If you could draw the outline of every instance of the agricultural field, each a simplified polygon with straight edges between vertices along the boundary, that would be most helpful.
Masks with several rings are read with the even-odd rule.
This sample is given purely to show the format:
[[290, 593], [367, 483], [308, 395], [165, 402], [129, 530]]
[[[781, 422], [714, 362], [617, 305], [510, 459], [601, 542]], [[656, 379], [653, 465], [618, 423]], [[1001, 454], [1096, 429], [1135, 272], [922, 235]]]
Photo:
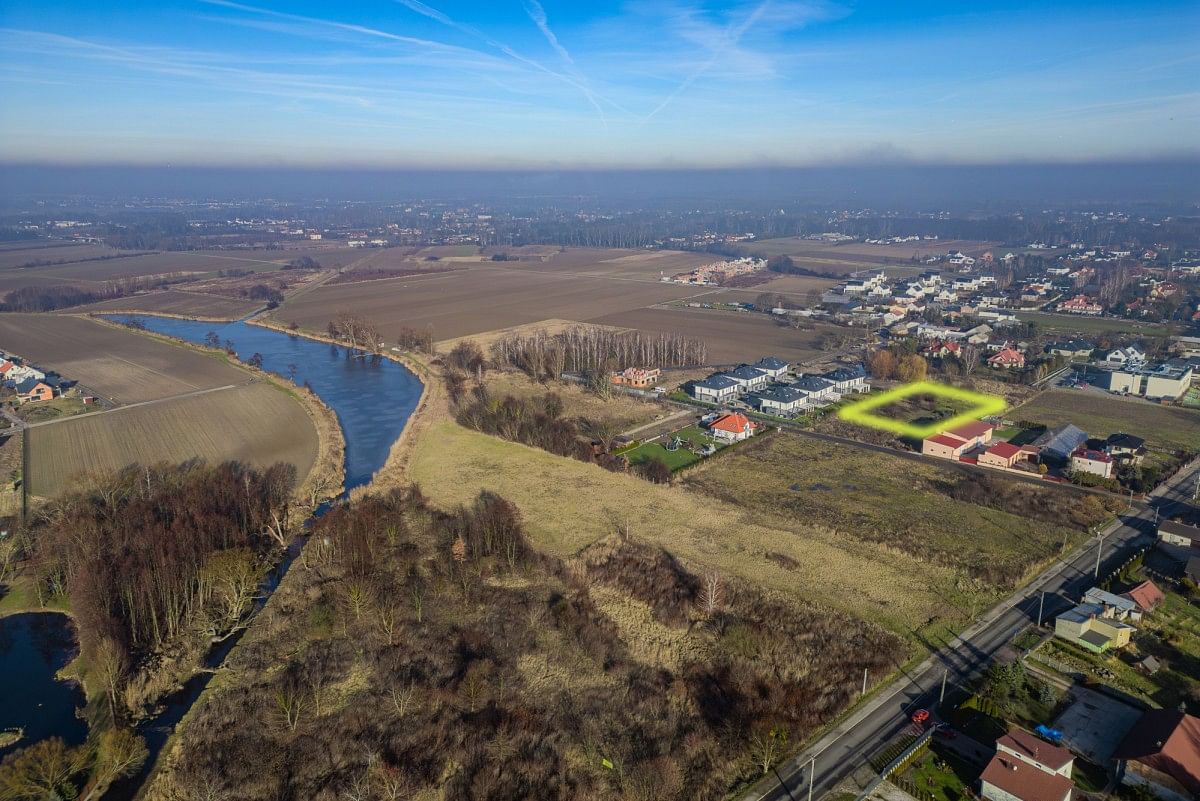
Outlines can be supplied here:
[[1103, 438], [1112, 433], [1127, 432], [1144, 438], [1151, 449], [1186, 449], [1200, 452], [1200, 411], [1159, 405], [1144, 401], [1109, 397], [1088, 391], [1055, 389], [1041, 394], [1033, 400], [1006, 413], [1007, 418], [1053, 426], [1072, 423], [1096, 438]]
[[248, 373], [217, 357], [198, 352], [190, 348], [81, 317], [58, 315], [0, 314], [0, 350], [20, 355], [43, 369], [55, 370], [68, 379], [78, 381], [86, 390], [123, 404], [157, 399], [204, 389], [247, 382]]
[[317, 433], [303, 405], [283, 390], [268, 383], [254, 383], [223, 390], [58, 421], [26, 429], [30, 442], [30, 463], [26, 468], [30, 494], [50, 498], [77, 484], [78, 477], [114, 470], [131, 463], [179, 462], [198, 457], [208, 461], [241, 460], [261, 467], [282, 461], [295, 465], [301, 482], [317, 458]]
[[[1061, 547], [1083, 540], [1083, 531], [1037, 520], [1026, 514], [994, 509], [951, 497], [950, 489], [965, 478], [932, 465], [788, 434], [775, 436], [751, 449], [743, 448], [696, 469], [683, 480], [687, 488], [739, 507], [749, 515], [764, 520], [802, 520], [846, 538], [945, 567], [971, 579], [983, 594], [1010, 589], [1060, 552]], [[1048, 490], [1027, 488], [1039, 498], [1057, 501]], [[1017, 486], [997, 479], [993, 486]]]
[[153, 314], [165, 314], [215, 320], [235, 320], [243, 318], [261, 306], [257, 302], [204, 293], [170, 289], [108, 300], [69, 309], [72, 314], [83, 313], [139, 312]]
[[817, 324], [808, 330], [791, 329], [759, 313], [681, 308], [647, 308], [591, 318], [588, 322], [625, 328], [633, 328], [647, 332], [674, 332], [702, 339], [707, 343], [710, 364], [732, 364], [756, 360], [765, 355], [773, 355], [791, 362], [808, 361], [821, 356], [820, 339], [823, 333], [836, 330], [844, 334], [846, 329]]
[[402, 327], [424, 330], [432, 326], [435, 340], [445, 340], [553, 318], [583, 321], [697, 293], [694, 287], [625, 280], [573, 276], [485, 265], [467, 270], [379, 282], [367, 282], [318, 287], [286, 301], [272, 316], [286, 323], [294, 322], [305, 328], [322, 331], [338, 310], [349, 309], [377, 323], [386, 337], [393, 339]]
[[0, 250], [0, 271], [16, 268], [34, 269], [34, 265], [47, 266], [120, 255], [122, 251], [104, 245], [94, 244], [64, 244], [47, 244], [39, 246], [6, 248]]
[[[566, 558], [613, 534], [619, 526], [695, 565], [697, 571], [716, 570], [764, 589], [845, 612], [880, 624], [908, 638], [917, 631], [943, 631], [965, 623], [971, 599], [964, 595], [963, 573], [912, 555], [885, 543], [848, 536], [843, 531], [749, 507], [693, 489], [690, 479], [681, 487], [662, 486], [463, 428], [450, 420], [432, 422], [414, 443], [409, 475], [443, 509], [470, 502], [482, 490], [494, 491], [518, 505], [535, 547]], [[754, 465], [759, 443], [751, 442], [697, 470], [719, 472], [729, 460]], [[987, 542], [973, 546], [987, 550]]]

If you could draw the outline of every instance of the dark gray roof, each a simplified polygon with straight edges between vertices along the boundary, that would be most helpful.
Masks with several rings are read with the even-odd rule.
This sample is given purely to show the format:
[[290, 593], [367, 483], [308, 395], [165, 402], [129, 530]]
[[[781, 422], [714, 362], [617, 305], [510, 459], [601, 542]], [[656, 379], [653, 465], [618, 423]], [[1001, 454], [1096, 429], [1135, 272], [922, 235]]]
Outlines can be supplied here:
[[1040, 448], [1043, 452], [1047, 452], [1054, 456], [1065, 459], [1075, 450], [1089, 439], [1086, 433], [1072, 424], [1066, 424], [1053, 429], [1050, 429], [1034, 440], [1032, 444]]
[[788, 363], [776, 357], [770, 356], [765, 356], [755, 363], [754, 367], [769, 370], [787, 369]]
[[866, 377], [866, 372], [862, 365], [846, 366], [837, 368], [822, 375], [825, 379], [834, 382], [849, 381]]
[[738, 386], [738, 382], [724, 375], [714, 375], [706, 379], [695, 382], [694, 386], [708, 389], [717, 390], [726, 389]]
[[1119, 432], [1110, 435], [1105, 443], [1110, 447], [1121, 448], [1126, 448], [1136, 450], [1144, 446], [1145, 442], [1143, 438], [1133, 435]]
[[782, 404], [791, 403], [804, 399], [806, 393], [792, 386], [777, 386], [755, 393], [752, 397], [762, 400], [768, 400]]
[[823, 378], [815, 376], [805, 376], [794, 382], [792, 386], [807, 392], [814, 392], [826, 389], [833, 386], [833, 383]]
[[723, 375], [742, 380], [750, 380], [766, 376], [765, 372], [749, 365], [744, 364], [722, 374]]

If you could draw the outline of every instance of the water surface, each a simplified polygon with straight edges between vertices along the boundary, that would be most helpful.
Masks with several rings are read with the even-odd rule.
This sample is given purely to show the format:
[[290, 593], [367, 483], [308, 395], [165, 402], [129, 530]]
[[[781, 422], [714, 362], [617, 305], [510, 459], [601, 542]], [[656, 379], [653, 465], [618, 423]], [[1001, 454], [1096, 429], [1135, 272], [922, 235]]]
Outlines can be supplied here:
[[0, 757], [44, 738], [57, 735], [71, 745], [82, 743], [86, 737], [87, 725], [75, 713], [85, 702], [83, 691], [77, 683], [58, 679], [56, 673], [75, 657], [77, 648], [74, 626], [68, 615], [51, 612], [31, 612], [0, 618], [0, 729], [22, 728], [25, 738], [7, 748], [0, 748]]

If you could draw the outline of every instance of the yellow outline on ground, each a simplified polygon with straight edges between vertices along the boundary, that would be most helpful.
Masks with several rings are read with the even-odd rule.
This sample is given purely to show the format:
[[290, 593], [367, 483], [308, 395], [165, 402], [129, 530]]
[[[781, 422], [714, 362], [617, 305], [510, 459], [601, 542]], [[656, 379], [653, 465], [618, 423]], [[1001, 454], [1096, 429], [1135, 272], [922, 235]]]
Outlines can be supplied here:
[[[984, 417], [999, 414], [1007, 409], [1007, 402], [1001, 397], [927, 381], [917, 381], [877, 395], [873, 395], [838, 410], [838, 417], [843, 420], [905, 436], [921, 439]], [[939, 396], [974, 404], [972, 408], [955, 416], [922, 426], [872, 414], [876, 410], [909, 397], [924, 394]]]

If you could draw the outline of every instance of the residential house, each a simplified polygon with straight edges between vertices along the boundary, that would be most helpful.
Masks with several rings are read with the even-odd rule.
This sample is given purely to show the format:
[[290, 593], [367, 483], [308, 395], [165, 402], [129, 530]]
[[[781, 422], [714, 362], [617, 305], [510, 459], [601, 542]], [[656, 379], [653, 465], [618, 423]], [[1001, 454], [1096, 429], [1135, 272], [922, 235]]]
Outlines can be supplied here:
[[1012, 469], [1016, 463], [1028, 453], [1020, 447], [1007, 442], [999, 442], [991, 446], [978, 457], [978, 465], [1007, 469]]
[[1053, 745], [1019, 729], [1013, 729], [1009, 734], [997, 740], [995, 754], [980, 776], [980, 797], [989, 801], [1070, 801], [1074, 788], [1071, 778], [1074, 756], [1067, 749]]
[[1025, 355], [1014, 349], [1007, 346], [994, 355], [988, 358], [987, 362], [990, 366], [1003, 369], [1023, 368], [1025, 364]]
[[622, 371], [614, 374], [612, 378], [612, 384], [628, 386], [634, 388], [646, 388], [655, 385], [661, 376], [661, 370], [657, 368], [647, 368], [629, 367]]
[[1146, 356], [1145, 352], [1136, 346], [1131, 345], [1123, 348], [1117, 348], [1107, 353], [1104, 358], [1104, 361], [1111, 365], [1124, 366], [1135, 366], [1144, 364], [1146, 360]]
[[973, 421], [943, 432], [968, 442], [968, 449], [976, 447], [986, 446], [991, 441], [995, 426], [982, 421]]
[[1118, 774], [1123, 785], [1130, 787], [1144, 786], [1163, 801], [1189, 801], [1200, 797], [1200, 719], [1175, 709], [1164, 708], [1146, 711], [1125, 736], [1113, 755], [1118, 761]]
[[55, 398], [55, 387], [46, 381], [33, 378], [28, 378], [18, 383], [15, 388], [18, 398], [21, 403], [36, 401], [47, 401]]
[[735, 380], [724, 375], [718, 374], [703, 380], [694, 382], [692, 386], [692, 394], [696, 399], [714, 403], [723, 403], [734, 399], [739, 395], [740, 384]]
[[753, 391], [766, 386], [768, 382], [768, 376], [766, 372], [749, 365], [743, 364], [732, 370], [727, 371], [721, 374], [737, 382], [739, 386], [739, 392]]
[[1073, 359], [1087, 359], [1091, 354], [1094, 349], [1093, 344], [1084, 340], [1077, 339], [1060, 342], [1055, 342], [1047, 345], [1046, 351], [1054, 355], [1064, 356]]
[[715, 438], [729, 442], [736, 442], [752, 437], [758, 425], [740, 413], [731, 413], [717, 418], [709, 426], [710, 434]]
[[1096, 475], [1106, 479], [1111, 478], [1113, 474], [1114, 458], [1105, 452], [1084, 448], [1080, 448], [1072, 453], [1070, 465], [1072, 472]]
[[1191, 525], [1181, 521], [1164, 519], [1159, 521], [1157, 528], [1157, 535], [1159, 543], [1163, 550], [1174, 558], [1184, 562], [1193, 555], [1200, 555], [1200, 526]]
[[1077, 295], [1071, 299], [1058, 303], [1058, 310], [1065, 313], [1088, 315], [1100, 315], [1103, 311], [1103, 306], [1085, 295]]
[[922, 355], [936, 357], [958, 356], [962, 350], [962, 346], [960, 342], [951, 340], [949, 341], [933, 340], [921, 350]]
[[1043, 457], [1049, 457], [1058, 461], [1067, 462], [1074, 451], [1086, 443], [1089, 438], [1087, 434], [1072, 424], [1067, 424], [1048, 430], [1036, 438], [1031, 444], [1039, 449], [1039, 454]]
[[870, 387], [867, 381], [865, 368], [860, 364], [852, 366], [840, 367], [820, 375], [824, 379], [831, 382], [834, 386], [834, 391], [840, 395], [844, 395], [856, 392], [868, 392]]
[[1086, 591], [1083, 599], [1085, 603], [1101, 605], [1105, 608], [1105, 616], [1120, 621], [1139, 620], [1141, 615], [1135, 602], [1130, 598], [1112, 593], [1099, 587], [1093, 587]]
[[762, 358], [751, 366], [765, 373], [770, 381], [777, 381], [787, 374], [790, 365], [787, 362], [772, 356], [767, 356]]
[[1123, 647], [1128, 644], [1135, 628], [1127, 623], [1106, 616], [1106, 607], [1101, 604], [1081, 603], [1070, 610], [1059, 615], [1055, 621], [1055, 636], [1095, 653], [1103, 653], [1109, 650]]
[[776, 385], [750, 395], [747, 400], [761, 412], [765, 414], [776, 415], [793, 414], [803, 410], [807, 406], [808, 393], [789, 385]]
[[1105, 445], [1105, 451], [1117, 461], [1127, 461], [1136, 464], [1141, 462], [1146, 452], [1144, 439], [1133, 435], [1119, 432], [1110, 435], [1107, 439]]
[[1153, 611], [1162, 604], [1165, 599], [1163, 592], [1152, 581], [1148, 580], [1141, 583], [1121, 595], [1135, 604], [1138, 616], [1143, 616]]
[[925, 438], [922, 443], [922, 454], [955, 460], [959, 459], [970, 446], [970, 442], [946, 433], [942, 433]]
[[803, 376], [791, 384], [791, 386], [807, 393], [809, 405], [825, 405], [838, 399], [835, 386], [832, 382], [817, 376]]

